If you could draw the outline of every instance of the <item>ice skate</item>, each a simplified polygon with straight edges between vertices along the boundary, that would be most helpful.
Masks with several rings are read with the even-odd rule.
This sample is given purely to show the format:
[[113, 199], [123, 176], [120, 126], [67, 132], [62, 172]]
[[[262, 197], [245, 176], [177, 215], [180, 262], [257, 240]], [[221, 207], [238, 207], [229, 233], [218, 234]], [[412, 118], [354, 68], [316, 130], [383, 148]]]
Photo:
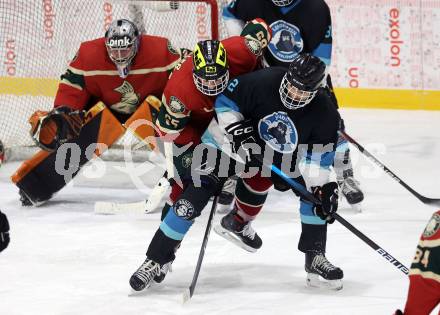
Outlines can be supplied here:
[[353, 170], [344, 171], [343, 178], [338, 178], [337, 181], [343, 196], [344, 196], [351, 207], [359, 212], [362, 210], [361, 203], [364, 199], [364, 195], [360, 188], [360, 184], [353, 176]]
[[262, 245], [262, 240], [253, 229], [251, 226], [251, 222], [243, 222], [241, 218], [236, 215], [236, 211], [231, 211], [230, 213], [223, 217], [219, 225], [214, 227], [214, 231], [219, 235], [235, 244], [240, 247], [250, 252], [256, 252]]
[[131, 288], [135, 291], [141, 291], [150, 287], [153, 282], [159, 283], [163, 281], [168, 271], [170, 270], [171, 262], [161, 266], [160, 264], [155, 262], [147, 257], [145, 261], [131, 277], [129, 281]]
[[343, 276], [343, 271], [329, 262], [323, 253], [317, 252], [307, 252], [306, 255], [306, 260], [305, 269], [307, 273], [307, 285], [313, 287], [326, 288], [334, 290], [341, 290], [343, 286], [342, 280]]
[[235, 190], [237, 183], [237, 179], [239, 179], [235, 176], [231, 176], [225, 183], [219, 196], [219, 198], [216, 212], [219, 213], [226, 213], [232, 210], [233, 209], [233, 205]]

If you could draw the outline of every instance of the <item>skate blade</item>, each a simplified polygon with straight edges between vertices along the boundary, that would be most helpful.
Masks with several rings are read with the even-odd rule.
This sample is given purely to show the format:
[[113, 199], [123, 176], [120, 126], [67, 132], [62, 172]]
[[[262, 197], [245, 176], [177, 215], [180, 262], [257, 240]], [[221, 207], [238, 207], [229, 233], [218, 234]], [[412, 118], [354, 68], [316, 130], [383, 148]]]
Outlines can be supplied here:
[[307, 274], [307, 279], [306, 281], [308, 286], [316, 288], [320, 288], [333, 290], [338, 291], [342, 289], [343, 288], [343, 284], [342, 279], [334, 280], [327, 280], [323, 278], [316, 274], [310, 273]]
[[243, 243], [239, 238], [229, 231], [225, 229], [220, 225], [216, 225], [213, 230], [220, 236], [231, 242], [241, 248], [249, 252], [255, 253], [258, 250]]

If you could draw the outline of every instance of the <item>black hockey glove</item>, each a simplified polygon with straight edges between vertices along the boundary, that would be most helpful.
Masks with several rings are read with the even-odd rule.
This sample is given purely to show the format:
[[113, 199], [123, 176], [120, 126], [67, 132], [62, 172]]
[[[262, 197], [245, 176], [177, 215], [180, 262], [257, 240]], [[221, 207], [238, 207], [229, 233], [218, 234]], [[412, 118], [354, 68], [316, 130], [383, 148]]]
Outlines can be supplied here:
[[228, 125], [225, 130], [229, 136], [232, 148], [232, 152], [238, 153], [240, 149], [244, 150], [248, 156], [249, 152], [249, 144], [257, 144], [254, 135], [254, 131], [253, 126], [250, 120], [246, 120], [238, 122]]
[[51, 152], [56, 150], [60, 146], [66, 142], [75, 138], [78, 136], [81, 130], [85, 115], [85, 111], [75, 111], [68, 107], [64, 106], [53, 109], [49, 112], [37, 111], [33, 114], [29, 120], [31, 127], [31, 135], [36, 145], [45, 150]]
[[8, 245], [10, 241], [9, 230], [9, 223], [7, 218], [5, 214], [1, 212], [0, 213], [0, 252], [4, 250]]
[[322, 204], [314, 206], [314, 213], [322, 219], [327, 221], [329, 223], [333, 223], [335, 219], [330, 215], [337, 211], [338, 205], [338, 190], [339, 192], [338, 186], [336, 182], [329, 182], [322, 186], [312, 187], [311, 189], [315, 197], [321, 200]]

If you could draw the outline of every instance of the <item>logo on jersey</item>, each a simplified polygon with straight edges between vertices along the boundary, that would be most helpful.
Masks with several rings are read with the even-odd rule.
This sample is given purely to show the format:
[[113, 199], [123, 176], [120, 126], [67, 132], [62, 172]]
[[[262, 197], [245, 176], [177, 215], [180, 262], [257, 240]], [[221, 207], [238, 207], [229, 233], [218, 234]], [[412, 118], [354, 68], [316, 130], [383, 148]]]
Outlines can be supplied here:
[[440, 214], [436, 213], [435, 213], [430, 220], [427, 225], [423, 233], [424, 238], [428, 238], [434, 235], [439, 231], [440, 227]]
[[185, 199], [179, 199], [175, 204], [173, 207], [176, 214], [180, 217], [188, 219], [192, 218], [194, 213], [194, 208], [191, 202]]
[[169, 105], [169, 109], [174, 113], [180, 113], [184, 112], [185, 108], [184, 104], [176, 97], [171, 95]]
[[278, 60], [282, 62], [291, 62], [298, 54], [302, 52], [304, 45], [303, 40], [301, 36], [300, 30], [294, 25], [281, 20], [278, 20], [270, 25], [272, 29], [273, 36], [268, 46], [268, 48], [272, 55]]
[[260, 42], [254, 39], [250, 38], [245, 38], [245, 43], [248, 48], [253, 54], [257, 56], [261, 56], [262, 52], [262, 48]]
[[269, 115], [260, 120], [258, 127], [258, 131], [260, 136], [270, 147], [276, 151], [284, 154], [287, 153], [292, 153], [296, 149], [298, 142], [298, 136], [296, 128], [293, 122], [287, 114], [287, 113], [279, 111]]
[[139, 94], [135, 93], [134, 89], [130, 83], [126, 81], [120, 86], [113, 90], [121, 94], [121, 101], [117, 103], [110, 106], [111, 109], [117, 112], [125, 114], [130, 114], [134, 112], [137, 108], [139, 104], [140, 98]]

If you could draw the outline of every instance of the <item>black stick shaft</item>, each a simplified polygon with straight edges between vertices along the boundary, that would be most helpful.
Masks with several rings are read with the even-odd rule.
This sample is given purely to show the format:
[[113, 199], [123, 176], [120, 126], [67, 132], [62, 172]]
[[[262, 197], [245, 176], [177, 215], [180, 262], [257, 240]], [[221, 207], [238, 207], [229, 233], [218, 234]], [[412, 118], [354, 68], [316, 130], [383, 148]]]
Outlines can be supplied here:
[[440, 199], [434, 199], [423, 196], [417, 192], [407, 184], [386, 166], [375, 157], [369, 152], [360, 144], [354, 139], [350, 136], [344, 131], [338, 131], [339, 134], [352, 144], [362, 153], [366, 156], [375, 164], [379, 167], [392, 178], [406, 189], [423, 203], [436, 206], [440, 206]]
[[208, 240], [212, 225], [213, 218], [216, 210], [218, 200], [218, 196], [215, 196], [211, 209], [206, 228], [199, 255], [192, 281], [189, 288], [190, 293], [190, 297], [192, 297], [194, 293], [198, 278], [203, 260]]
[[[360, 231], [357, 229], [337, 213], [333, 213], [332, 216], [334, 218], [340, 223], [363, 241], [372, 248], [389, 262], [405, 274], [408, 274], [409, 270], [401, 263], [386, 251], [382, 248]], [[295, 180], [288, 177], [280, 169], [273, 165], [270, 165], [271, 170], [299, 192], [305, 199], [315, 204], [322, 204], [319, 200], [303, 186]]]
[[388, 261], [405, 274], [408, 274], [409, 269], [376, 243], [352, 225], [337, 213], [333, 213], [332, 216], [334, 218], [341, 224], [349, 230], [373, 249]]

